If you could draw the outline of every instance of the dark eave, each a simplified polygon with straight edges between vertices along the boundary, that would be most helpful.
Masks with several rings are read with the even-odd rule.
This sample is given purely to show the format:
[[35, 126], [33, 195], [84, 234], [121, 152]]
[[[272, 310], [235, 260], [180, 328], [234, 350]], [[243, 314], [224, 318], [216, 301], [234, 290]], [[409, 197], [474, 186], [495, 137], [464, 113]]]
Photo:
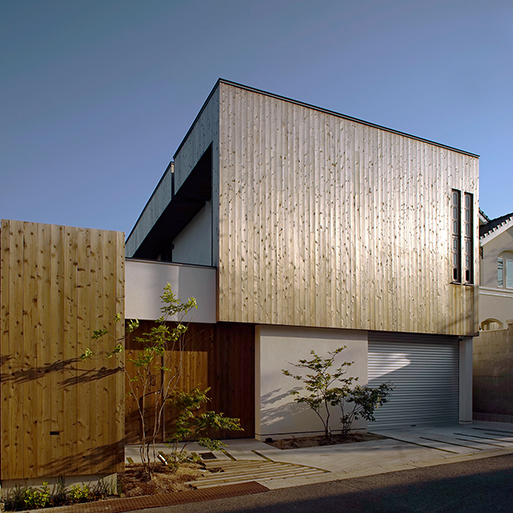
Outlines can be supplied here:
[[170, 252], [172, 241], [199, 212], [211, 198], [212, 184], [211, 161], [212, 155], [210, 147], [201, 158], [198, 163], [174, 196], [135, 253], [133, 258], [154, 260]]

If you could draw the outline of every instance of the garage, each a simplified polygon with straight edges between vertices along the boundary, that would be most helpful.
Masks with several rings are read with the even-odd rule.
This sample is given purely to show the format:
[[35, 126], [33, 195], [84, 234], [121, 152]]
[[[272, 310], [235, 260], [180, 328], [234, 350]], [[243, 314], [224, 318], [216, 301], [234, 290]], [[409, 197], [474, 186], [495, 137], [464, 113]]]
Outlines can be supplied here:
[[375, 412], [376, 421], [371, 427], [388, 428], [406, 428], [420, 426], [457, 423], [459, 418], [459, 350], [458, 337], [429, 335], [369, 332], [368, 351], [368, 378], [370, 386], [377, 386], [384, 382], [391, 382], [395, 388], [389, 401]]

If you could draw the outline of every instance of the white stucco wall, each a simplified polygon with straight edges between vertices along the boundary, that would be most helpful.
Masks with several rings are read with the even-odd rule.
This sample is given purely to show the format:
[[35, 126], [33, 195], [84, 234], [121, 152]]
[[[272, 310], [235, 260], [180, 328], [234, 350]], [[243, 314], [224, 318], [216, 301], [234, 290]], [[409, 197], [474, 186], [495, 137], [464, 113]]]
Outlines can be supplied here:
[[[257, 439], [264, 439], [268, 437], [277, 438], [294, 435], [323, 434], [323, 426], [315, 413], [303, 405], [297, 404], [289, 394], [296, 387], [300, 386], [300, 382], [282, 374], [282, 369], [287, 369], [296, 374], [301, 374], [301, 369], [295, 368], [292, 364], [303, 358], [311, 358], [310, 352], [313, 348], [319, 356], [328, 357], [327, 353], [343, 346], [348, 347], [336, 357], [335, 366], [345, 361], [354, 362], [349, 368], [347, 375], [359, 377], [358, 384], [367, 384], [367, 358], [368, 344], [366, 331], [266, 326], [257, 326], [255, 339], [256, 353], [255, 363], [256, 399], [255, 426]], [[332, 409], [332, 431], [340, 430], [339, 409]], [[366, 421], [354, 422], [353, 428], [366, 428]]]
[[481, 272], [481, 276], [480, 285], [484, 287], [493, 288], [498, 288], [497, 279], [497, 257], [504, 252], [513, 252], [513, 227], [504, 231], [498, 230], [481, 239], [482, 251], [482, 258], [480, 262]]
[[152, 262], [127, 259], [125, 271], [125, 318], [129, 319], [152, 320], [158, 319], [161, 315], [160, 309], [162, 305], [160, 297], [166, 284], [170, 283], [173, 291], [181, 301], [185, 301], [192, 297], [196, 299], [199, 308], [192, 310], [184, 320], [201, 323], [216, 323], [216, 268], [190, 266], [160, 262]]
[[503, 328], [507, 328], [507, 321], [513, 319], [513, 290], [503, 288], [501, 289], [497, 288], [479, 287], [479, 319], [480, 323], [488, 319], [495, 319], [501, 322]]
[[212, 202], [208, 201], [202, 209], [180, 233], [173, 241], [173, 247], [172, 258], [173, 262], [197, 265], [212, 266]]

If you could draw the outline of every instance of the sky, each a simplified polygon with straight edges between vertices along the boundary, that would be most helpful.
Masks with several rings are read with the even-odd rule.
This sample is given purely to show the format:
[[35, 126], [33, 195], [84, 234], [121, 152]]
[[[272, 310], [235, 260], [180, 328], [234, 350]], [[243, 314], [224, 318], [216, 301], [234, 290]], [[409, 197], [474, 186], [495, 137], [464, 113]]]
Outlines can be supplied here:
[[222, 78], [314, 105], [480, 155], [480, 206], [491, 219], [513, 211], [513, 1], [507, 0], [77, 0], [0, 0], [0, 218], [122, 231], [129, 234], [167, 166], [218, 78]]

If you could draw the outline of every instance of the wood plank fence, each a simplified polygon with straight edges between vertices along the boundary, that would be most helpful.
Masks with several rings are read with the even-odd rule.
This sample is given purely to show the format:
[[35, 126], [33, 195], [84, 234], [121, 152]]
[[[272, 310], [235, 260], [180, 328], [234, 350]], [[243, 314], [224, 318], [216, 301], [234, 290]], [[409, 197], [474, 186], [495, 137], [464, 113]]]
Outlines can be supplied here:
[[[172, 360], [176, 365], [181, 364], [180, 376], [176, 383], [176, 388], [188, 391], [197, 386], [204, 388], [210, 387], [208, 409], [218, 412], [223, 412], [226, 416], [240, 418], [244, 431], [240, 432], [222, 432], [211, 435], [220, 438], [254, 437], [255, 406], [254, 379], [255, 330], [254, 325], [228, 323], [208, 324], [190, 323], [185, 336], [184, 347], [180, 354], [177, 350]], [[141, 321], [139, 328], [126, 341], [126, 364], [127, 368], [126, 385], [127, 393], [129, 389], [128, 381], [134, 374], [134, 364], [129, 360], [136, 359], [143, 347], [134, 340], [150, 330], [154, 323], [150, 321]], [[126, 396], [126, 440], [131, 443], [137, 442], [141, 435], [141, 422], [137, 404], [133, 397]], [[164, 441], [169, 437], [173, 416], [172, 410], [167, 407], [164, 417], [164, 425], [158, 441]], [[153, 426], [154, 401], [148, 395], [146, 405], [145, 418], [148, 426]], [[157, 390], [161, 383], [161, 374], [155, 371], [153, 391]]]
[[114, 324], [115, 314], [124, 312], [124, 233], [2, 220], [0, 237], [1, 251], [0, 306], [1, 391], [0, 420], [0, 479], [5, 480], [35, 478], [47, 476], [102, 475], [121, 471], [123, 467], [124, 427], [124, 376], [112, 358], [100, 357], [84, 361], [79, 357], [90, 344], [93, 331], [105, 326], [119, 338], [124, 334], [123, 322]]

